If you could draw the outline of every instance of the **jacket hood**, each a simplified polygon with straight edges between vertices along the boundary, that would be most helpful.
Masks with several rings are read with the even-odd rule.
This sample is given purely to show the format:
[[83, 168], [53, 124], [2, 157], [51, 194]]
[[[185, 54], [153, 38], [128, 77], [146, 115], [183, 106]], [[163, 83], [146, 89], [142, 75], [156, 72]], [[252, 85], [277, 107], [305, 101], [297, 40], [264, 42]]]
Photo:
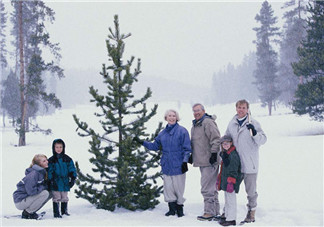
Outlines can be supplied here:
[[45, 169], [36, 164], [33, 165], [33, 166], [26, 169], [25, 171], [25, 175], [26, 175], [33, 171], [37, 171], [40, 172], [44, 170], [45, 172], [46, 170]]
[[57, 153], [55, 151], [55, 145], [56, 143], [63, 144], [63, 150], [61, 154], [65, 154], [65, 144], [63, 140], [61, 139], [55, 139], [52, 144], [52, 150], [53, 156], [56, 156]]

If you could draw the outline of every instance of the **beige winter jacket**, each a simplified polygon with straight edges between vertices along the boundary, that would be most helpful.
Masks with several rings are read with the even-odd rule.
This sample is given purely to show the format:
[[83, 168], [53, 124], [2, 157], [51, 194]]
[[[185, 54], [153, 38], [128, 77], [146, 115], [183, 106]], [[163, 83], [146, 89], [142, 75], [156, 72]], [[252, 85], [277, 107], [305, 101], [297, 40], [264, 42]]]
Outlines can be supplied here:
[[220, 133], [217, 125], [215, 121], [216, 117], [215, 115], [211, 117], [212, 116], [207, 115], [203, 119], [198, 121], [192, 126], [191, 133], [191, 142], [193, 153], [193, 166], [196, 167], [206, 166], [210, 166], [209, 160], [211, 156], [211, 153], [218, 153], [217, 164], [220, 164], [221, 158], [219, 157], [220, 145]]
[[229, 124], [225, 133], [227, 135], [231, 136], [234, 144], [239, 154], [241, 162], [241, 169], [242, 173], [253, 174], [258, 173], [259, 165], [259, 147], [267, 142], [267, 138], [260, 125], [260, 123], [251, 117], [251, 124], [253, 124], [257, 132], [256, 136], [251, 136], [249, 131], [245, 125], [249, 122], [246, 118], [241, 127], [237, 121], [237, 115], [235, 115]]

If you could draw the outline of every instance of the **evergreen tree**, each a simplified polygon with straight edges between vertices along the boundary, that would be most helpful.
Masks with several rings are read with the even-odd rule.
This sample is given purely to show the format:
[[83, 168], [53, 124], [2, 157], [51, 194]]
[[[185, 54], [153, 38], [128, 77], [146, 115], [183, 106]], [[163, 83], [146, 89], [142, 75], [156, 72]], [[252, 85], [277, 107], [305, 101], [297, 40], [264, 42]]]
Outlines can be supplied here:
[[[95, 102], [101, 112], [95, 114], [98, 118], [103, 130], [102, 134], [97, 132], [93, 129], [85, 122], [80, 121], [75, 114], [73, 117], [79, 129], [83, 131], [77, 133], [81, 136], [91, 136], [89, 152], [94, 156], [89, 161], [95, 166], [92, 170], [97, 175], [83, 174], [81, 171], [78, 163], [76, 163], [79, 179], [76, 183], [80, 188], [75, 191], [78, 197], [84, 198], [93, 204], [98, 208], [114, 211], [116, 207], [122, 207], [130, 210], [154, 208], [159, 202], [156, 198], [161, 194], [162, 186], [158, 186], [156, 180], [161, 174], [160, 172], [153, 173], [154, 168], [158, 167], [157, 163], [161, 154], [145, 150], [140, 150], [138, 144], [131, 141], [134, 136], [149, 136], [145, 132], [145, 128], [144, 124], [152, 118], [156, 113], [157, 105], [150, 111], [147, 110], [145, 102], [152, 94], [151, 90], [148, 88], [144, 96], [136, 100], [132, 94], [132, 89], [133, 83], [138, 81], [137, 77], [141, 73], [140, 68], [140, 59], [138, 59], [137, 66], [132, 73], [131, 70], [134, 57], [126, 62], [122, 61], [125, 48], [124, 40], [131, 35], [120, 33], [118, 17], [117, 14], [114, 18], [115, 31], [109, 28], [110, 33], [106, 42], [109, 59], [112, 63], [107, 67], [104, 63], [101, 74], [107, 87], [107, 94], [101, 95], [95, 87], [90, 87], [90, 93], [93, 98], [90, 102]], [[161, 128], [161, 123], [155, 134], [151, 136], [151, 141], [157, 135]]]
[[260, 13], [256, 15], [255, 20], [261, 24], [260, 27], [253, 28], [256, 32], [257, 40], [255, 41], [257, 49], [256, 53], [257, 57], [256, 70], [254, 71], [254, 75], [256, 79], [255, 83], [259, 91], [259, 97], [263, 105], [268, 107], [268, 112], [271, 116], [273, 106], [275, 102], [279, 95], [277, 70], [277, 54], [272, 46], [272, 42], [279, 42], [276, 38], [279, 34], [279, 28], [274, 26], [277, 22], [277, 17], [274, 17], [274, 12], [270, 4], [266, 1], [264, 1], [261, 8]]
[[63, 71], [54, 61], [45, 62], [43, 58], [43, 49], [48, 49], [57, 63], [61, 57], [59, 53], [60, 49], [57, 43], [52, 43], [50, 40], [50, 36], [45, 27], [45, 21], [52, 23], [55, 19], [53, 10], [45, 5], [44, 1], [11, 1], [14, 8], [11, 18], [11, 22], [14, 24], [12, 32], [13, 36], [16, 37], [13, 43], [17, 48], [16, 54], [19, 54], [20, 81], [21, 93], [21, 116], [18, 122], [19, 142], [19, 146], [24, 146], [26, 142], [25, 139], [25, 134], [29, 129], [29, 118], [35, 116], [39, 107], [39, 103], [46, 105], [52, 105], [59, 108], [61, 105], [54, 93], [47, 94], [43, 76], [47, 75], [45, 72], [51, 72], [49, 75], [56, 75], [60, 78], [64, 76]]
[[280, 43], [280, 58], [279, 73], [279, 83], [281, 94], [279, 98], [280, 101], [287, 105], [291, 104], [294, 99], [294, 96], [299, 82], [299, 78], [294, 75], [292, 67], [290, 63], [298, 61], [297, 49], [300, 45], [306, 34], [306, 6], [308, 1], [304, 0], [291, 0], [286, 2], [282, 8], [289, 9], [289, 10], [285, 12], [283, 18], [285, 19], [284, 30], [282, 36], [282, 40]]
[[19, 82], [18, 78], [13, 71], [10, 71], [10, 72], [6, 80], [3, 81], [2, 85], [4, 89], [3, 96], [1, 101], [1, 105], [3, 109], [7, 112], [8, 116], [12, 119], [13, 125], [15, 121], [15, 120], [19, 118], [20, 116], [20, 98], [19, 94], [20, 94]]
[[[4, 4], [2, 0], [0, 0], [0, 62], [1, 72], [3, 76], [3, 70], [6, 66], [7, 68], [7, 61], [6, 56], [7, 52], [6, 45], [6, 37], [5, 32], [7, 17]], [[2, 76], [0, 79], [2, 80]]]
[[314, 120], [323, 121], [324, 119], [323, 113], [324, 111], [324, 1], [314, 1], [314, 5], [309, 4], [308, 10], [310, 14], [310, 16], [307, 21], [308, 26], [306, 39], [302, 41], [302, 46], [298, 48], [299, 61], [294, 63], [293, 64], [294, 73], [298, 76], [302, 76], [304, 79], [304, 83], [298, 85], [298, 88], [296, 92], [296, 99], [293, 103], [293, 112], [300, 115], [308, 113]]

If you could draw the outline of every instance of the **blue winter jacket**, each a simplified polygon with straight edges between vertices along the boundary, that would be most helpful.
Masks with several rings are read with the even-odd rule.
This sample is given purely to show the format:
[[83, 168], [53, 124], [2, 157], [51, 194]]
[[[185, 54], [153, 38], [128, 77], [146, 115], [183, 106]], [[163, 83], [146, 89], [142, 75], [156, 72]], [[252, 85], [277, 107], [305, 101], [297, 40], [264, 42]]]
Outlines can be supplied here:
[[14, 203], [18, 203], [22, 201], [24, 199], [30, 196], [36, 195], [43, 191], [47, 189], [47, 185], [45, 181], [46, 171], [45, 169], [35, 164], [31, 167], [26, 169], [25, 173], [25, 177], [17, 184], [17, 189], [13, 194]]
[[69, 156], [65, 154], [65, 144], [62, 139], [59, 143], [63, 143], [63, 150], [61, 154], [57, 154], [54, 148], [55, 144], [55, 140], [56, 142], [58, 141], [54, 139], [52, 147], [53, 156], [49, 158], [48, 163], [49, 161], [48, 170], [48, 179], [50, 182], [50, 189], [54, 191], [70, 191], [70, 182], [75, 180], [77, 175], [75, 166], [73, 161]]
[[179, 175], [183, 173], [181, 167], [183, 162], [188, 162], [189, 157], [192, 151], [191, 144], [188, 131], [177, 123], [175, 125], [171, 126], [168, 125], [155, 139], [156, 140], [152, 143], [146, 141], [145, 140], [143, 144], [147, 149], [156, 151], [162, 149], [162, 155], [161, 162], [162, 170], [163, 174], [170, 175], [170, 176], [175, 175]]

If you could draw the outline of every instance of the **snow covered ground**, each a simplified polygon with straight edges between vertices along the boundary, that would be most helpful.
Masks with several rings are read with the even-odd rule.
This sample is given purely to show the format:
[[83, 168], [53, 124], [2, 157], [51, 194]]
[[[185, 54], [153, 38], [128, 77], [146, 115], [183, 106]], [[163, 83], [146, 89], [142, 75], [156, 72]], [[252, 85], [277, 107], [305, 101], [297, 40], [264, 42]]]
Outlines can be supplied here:
[[[6, 219], [5, 215], [22, 214], [14, 206], [12, 194], [16, 187], [16, 183], [23, 177], [25, 170], [29, 165], [33, 156], [39, 152], [51, 157], [51, 144], [53, 139], [62, 138], [66, 143], [66, 153], [79, 163], [84, 173], [92, 168], [88, 160], [90, 155], [87, 151], [89, 147], [87, 138], [79, 137], [76, 132], [76, 127], [71, 114], [76, 114], [82, 120], [86, 121], [91, 125], [96, 125], [97, 119], [92, 115], [95, 111], [93, 107], [89, 106], [77, 106], [72, 109], [57, 110], [55, 114], [49, 116], [37, 117], [37, 123], [43, 128], [52, 128], [53, 135], [46, 136], [39, 133], [27, 133], [27, 147], [17, 147], [18, 138], [13, 129], [7, 121], [7, 127], [1, 127], [1, 189], [1, 203], [0, 216], [1, 226], [139, 226], [218, 226], [217, 222], [203, 222], [196, 220], [196, 216], [203, 213], [203, 201], [200, 191], [200, 174], [198, 169], [190, 166], [187, 175], [186, 189], [185, 194], [186, 200], [184, 208], [185, 216], [181, 218], [163, 216], [167, 209], [167, 205], [163, 200], [163, 194], [160, 198], [161, 203], [153, 210], [131, 212], [124, 209], [118, 209], [114, 212], [96, 209], [84, 199], [76, 199], [74, 192], [70, 193], [69, 210], [72, 216], [57, 220], [53, 218], [51, 201], [41, 209], [47, 212], [43, 220], [39, 221], [31, 220], [23, 220], [18, 218]], [[251, 107], [252, 114], [261, 124], [268, 138], [267, 143], [260, 148], [260, 170], [258, 178], [258, 191], [259, 195], [256, 222], [247, 226], [323, 226], [323, 140], [324, 130], [323, 123], [311, 121], [307, 116], [295, 116], [289, 109], [282, 107], [278, 108], [271, 117], [267, 116], [267, 110], [254, 103]], [[163, 121], [164, 111], [170, 108], [174, 108], [178, 110], [182, 119], [179, 123], [184, 126], [190, 131], [192, 116], [190, 104], [168, 103], [160, 103], [157, 114], [148, 126], [149, 132], [153, 132], [159, 121]], [[207, 113], [217, 115], [217, 123], [222, 134], [226, 129], [227, 124], [235, 113], [235, 104], [206, 107]], [[243, 220], [246, 214], [246, 197], [243, 183], [238, 197], [238, 209], [237, 222]], [[224, 203], [224, 195], [220, 191], [219, 196], [222, 207]]]

